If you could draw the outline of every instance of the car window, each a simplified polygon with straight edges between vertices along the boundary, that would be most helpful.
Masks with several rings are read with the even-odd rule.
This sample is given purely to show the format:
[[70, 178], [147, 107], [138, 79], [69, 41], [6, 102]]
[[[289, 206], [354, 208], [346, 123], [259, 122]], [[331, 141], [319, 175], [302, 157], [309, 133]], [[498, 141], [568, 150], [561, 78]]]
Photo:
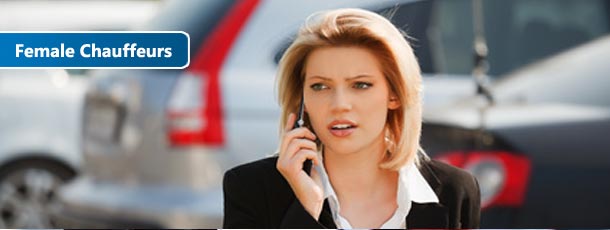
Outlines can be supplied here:
[[408, 34], [408, 39], [418, 59], [422, 72], [432, 74], [437, 73], [466, 75], [471, 73], [473, 65], [472, 48], [473, 38], [472, 9], [471, 0], [432, 0], [428, 1], [417, 1], [382, 9], [377, 11], [382, 15], [386, 16], [395, 26]]
[[[493, 77], [502, 75], [528, 64], [599, 37], [609, 32], [609, 24], [610, 18], [608, 1], [600, 0], [583, 1], [577, 0], [542, 0], [538, 1], [520, 0], [511, 1], [499, 0], [483, 0], [485, 33], [489, 51], [489, 74]], [[392, 22], [415, 39], [412, 43], [424, 73], [469, 74], [473, 67], [473, 46], [472, 5], [470, 0], [435, 0], [410, 3], [382, 10], [381, 12], [395, 10]]]
[[433, 1], [419, 1], [415, 2], [381, 9], [375, 11], [378, 13], [389, 19], [394, 25], [407, 35], [407, 39], [414, 50], [419, 62], [421, 70], [426, 73], [433, 72], [433, 64], [434, 64], [430, 50], [430, 39], [423, 39], [423, 37], [430, 25], [432, 17]]
[[599, 0], [582, 1], [578, 0], [539, 0], [535, 1], [521, 0], [506, 1], [502, 0], [485, 0], [484, 4], [487, 42], [489, 47], [490, 75], [501, 75], [533, 62], [594, 39], [608, 33], [610, 29], [609, 24], [610, 18], [609, 9], [609, 1]]

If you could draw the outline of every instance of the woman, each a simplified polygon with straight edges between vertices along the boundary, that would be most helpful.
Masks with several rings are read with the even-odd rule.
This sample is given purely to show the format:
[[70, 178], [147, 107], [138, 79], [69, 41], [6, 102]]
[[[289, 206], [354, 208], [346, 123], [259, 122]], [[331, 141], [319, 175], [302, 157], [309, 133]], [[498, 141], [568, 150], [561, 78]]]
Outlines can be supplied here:
[[[358, 9], [339, 9], [311, 15], [300, 31], [296, 39], [281, 59], [278, 73], [279, 99], [282, 110], [281, 121], [281, 141], [278, 155], [240, 166], [226, 172], [224, 180], [225, 216], [223, 228], [479, 228], [480, 198], [478, 185], [474, 177], [462, 170], [428, 158], [421, 150], [419, 143], [422, 118], [421, 89], [421, 74], [412, 49], [399, 31], [386, 19], [374, 13]], [[301, 102], [304, 101], [303, 127], [293, 128]], [[314, 161], [310, 173], [302, 169], [307, 160]]]

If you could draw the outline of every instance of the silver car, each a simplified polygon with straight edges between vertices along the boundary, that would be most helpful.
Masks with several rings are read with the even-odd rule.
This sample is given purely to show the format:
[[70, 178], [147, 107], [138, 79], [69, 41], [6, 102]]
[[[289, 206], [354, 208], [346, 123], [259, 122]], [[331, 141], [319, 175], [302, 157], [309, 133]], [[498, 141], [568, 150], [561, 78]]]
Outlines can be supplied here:
[[70, 76], [65, 70], [0, 70], [0, 228], [46, 228], [54, 226], [53, 220], [48, 216], [48, 211], [55, 203], [56, 190], [63, 184], [74, 177], [80, 169], [81, 161], [80, 147], [81, 129], [81, 113], [87, 81], [83, 78]]

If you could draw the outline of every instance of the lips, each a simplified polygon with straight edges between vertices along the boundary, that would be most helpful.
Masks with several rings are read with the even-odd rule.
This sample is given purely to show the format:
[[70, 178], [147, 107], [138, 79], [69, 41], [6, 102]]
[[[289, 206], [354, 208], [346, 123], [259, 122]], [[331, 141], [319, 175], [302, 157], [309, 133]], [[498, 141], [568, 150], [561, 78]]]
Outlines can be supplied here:
[[336, 120], [332, 122], [327, 126], [327, 127], [331, 134], [337, 137], [344, 137], [348, 136], [355, 131], [356, 128], [358, 127], [357, 124], [351, 121], [347, 120]]

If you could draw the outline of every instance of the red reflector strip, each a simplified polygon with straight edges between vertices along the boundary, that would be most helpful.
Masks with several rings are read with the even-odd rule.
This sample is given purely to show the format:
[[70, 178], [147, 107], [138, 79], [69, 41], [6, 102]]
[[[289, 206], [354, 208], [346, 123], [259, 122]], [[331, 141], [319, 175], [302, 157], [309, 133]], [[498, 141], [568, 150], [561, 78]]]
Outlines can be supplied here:
[[223, 114], [221, 106], [222, 102], [220, 88], [219, 73], [234, 42], [242, 28], [259, 3], [259, 0], [243, 0], [236, 3], [236, 4], [219, 23], [215, 29], [204, 42], [187, 71], [198, 73], [207, 78], [207, 88], [201, 96], [206, 101], [204, 110], [202, 115], [207, 122], [203, 129], [199, 132], [171, 132], [169, 135], [173, 145], [203, 144], [219, 146], [224, 144]]
[[202, 133], [192, 132], [191, 132], [172, 131], [169, 135], [170, 140], [174, 146], [179, 146], [188, 145], [201, 142], [203, 138]]

